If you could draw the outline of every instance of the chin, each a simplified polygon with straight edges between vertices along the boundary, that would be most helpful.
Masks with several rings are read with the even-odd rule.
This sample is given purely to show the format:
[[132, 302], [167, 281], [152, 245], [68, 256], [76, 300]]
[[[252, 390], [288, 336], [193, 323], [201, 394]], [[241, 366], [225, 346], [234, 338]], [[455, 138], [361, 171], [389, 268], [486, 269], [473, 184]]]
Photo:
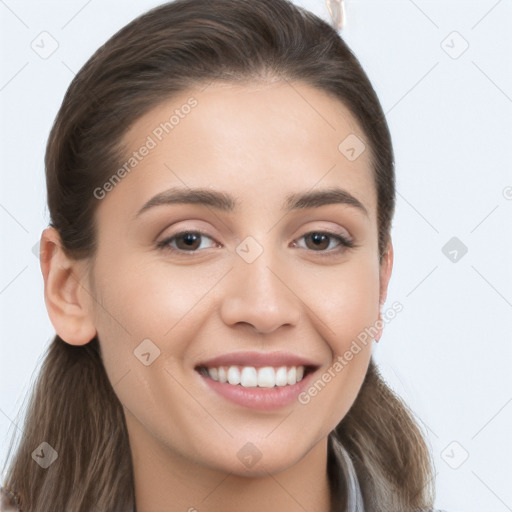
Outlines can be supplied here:
[[[296, 441], [301, 438], [299, 431], [292, 437], [288, 437], [289, 442], [285, 442], [280, 436], [276, 435], [275, 439], [271, 439], [272, 435], [267, 432], [268, 439], [262, 439], [255, 436], [253, 440], [248, 435], [242, 440], [233, 442], [222, 456], [224, 464], [220, 466], [217, 459], [217, 470], [230, 473], [240, 477], [246, 477], [257, 478], [279, 473], [292, 467], [306, 455], [310, 448]], [[311, 446], [314, 444], [312, 439]]]

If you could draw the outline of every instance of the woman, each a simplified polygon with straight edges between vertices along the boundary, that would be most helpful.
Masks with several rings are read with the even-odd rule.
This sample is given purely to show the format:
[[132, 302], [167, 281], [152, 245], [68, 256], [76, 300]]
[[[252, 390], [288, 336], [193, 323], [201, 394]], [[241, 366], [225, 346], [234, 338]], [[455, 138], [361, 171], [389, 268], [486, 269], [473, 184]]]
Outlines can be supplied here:
[[22, 440], [4, 481], [5, 494], [19, 511], [229, 511], [284, 510], [408, 512], [433, 508], [433, 464], [421, 432], [404, 403], [385, 385], [371, 357], [372, 342], [380, 340], [386, 312], [382, 311], [394, 259], [390, 231], [395, 201], [393, 151], [386, 120], [371, 84], [353, 54], [331, 26], [285, 0], [176, 0], [146, 13], [119, 31], [92, 56], [70, 85], [50, 135], [45, 158], [50, 225], [41, 235], [41, 262], [48, 313], [57, 333], [48, 351], [29, 406]]

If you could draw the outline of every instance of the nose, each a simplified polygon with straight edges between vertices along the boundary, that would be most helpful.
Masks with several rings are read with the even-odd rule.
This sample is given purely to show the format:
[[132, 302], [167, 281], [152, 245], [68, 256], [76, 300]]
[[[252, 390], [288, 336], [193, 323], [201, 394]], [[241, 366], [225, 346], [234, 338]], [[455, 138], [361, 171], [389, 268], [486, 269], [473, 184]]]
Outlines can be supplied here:
[[296, 326], [300, 318], [302, 301], [294, 292], [292, 273], [284, 265], [280, 265], [276, 257], [273, 257], [270, 250], [265, 250], [255, 261], [248, 263], [240, 257], [236, 257], [233, 270], [229, 273], [220, 310], [221, 316], [226, 325], [232, 327], [240, 325], [250, 326], [251, 330], [261, 333], [269, 334], [283, 326]]

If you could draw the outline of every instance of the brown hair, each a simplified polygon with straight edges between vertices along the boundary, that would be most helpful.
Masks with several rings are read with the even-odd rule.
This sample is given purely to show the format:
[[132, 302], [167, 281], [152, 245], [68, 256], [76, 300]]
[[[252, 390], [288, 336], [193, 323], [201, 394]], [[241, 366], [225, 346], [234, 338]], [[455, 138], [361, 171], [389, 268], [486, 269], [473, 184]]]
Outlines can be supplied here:
[[[378, 203], [379, 257], [383, 256], [388, 244], [395, 201], [395, 185], [393, 152], [389, 130], [377, 96], [359, 62], [336, 31], [328, 23], [285, 0], [176, 0], [151, 10], [129, 23], [94, 53], [70, 84], [49, 136], [45, 160], [50, 223], [59, 233], [66, 253], [76, 259], [92, 257], [96, 248], [95, 213], [98, 202], [92, 191], [104, 184], [124, 160], [123, 135], [141, 115], [176, 93], [217, 80], [242, 83], [257, 80], [287, 80], [304, 82], [335, 97], [352, 112], [367, 137], [375, 179]], [[7, 473], [4, 486], [18, 493], [24, 512], [45, 512], [49, 510], [134, 511], [133, 470], [123, 409], [107, 377], [96, 337], [84, 346], [72, 346], [56, 335], [48, 348], [25, 415], [24, 434]], [[354, 462], [367, 512], [402, 512], [433, 507], [433, 464], [425, 440], [408, 407], [382, 380], [372, 359], [354, 405], [331, 434], [340, 440]], [[44, 439], [59, 453], [58, 462], [43, 470], [30, 455]]]

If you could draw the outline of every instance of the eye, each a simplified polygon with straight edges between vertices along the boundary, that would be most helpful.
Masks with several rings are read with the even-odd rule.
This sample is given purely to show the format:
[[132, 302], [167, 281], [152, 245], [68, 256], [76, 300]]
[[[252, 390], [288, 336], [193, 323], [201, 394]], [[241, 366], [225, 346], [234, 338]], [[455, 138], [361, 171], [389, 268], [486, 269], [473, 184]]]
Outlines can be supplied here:
[[[311, 249], [315, 252], [329, 253], [334, 252], [342, 251], [346, 248], [351, 248], [355, 246], [353, 241], [342, 236], [341, 235], [328, 232], [320, 232], [314, 231], [299, 237], [306, 240], [306, 248]], [[335, 242], [335, 245], [337, 245], [338, 249], [334, 248], [327, 250], [333, 244], [330, 242]], [[293, 246], [297, 246], [296, 242], [293, 242]]]
[[[188, 252], [192, 253], [203, 247], [201, 247], [201, 240], [207, 238], [205, 239], [214, 240], [200, 231], [182, 231], [171, 236], [157, 243], [158, 248], [168, 249], [172, 251], [181, 252]], [[220, 245], [215, 242], [216, 246]]]
[[[353, 241], [338, 234], [327, 232], [314, 231], [303, 235], [300, 239], [306, 239], [306, 249], [310, 249], [316, 252], [325, 253], [329, 253], [342, 251], [346, 248], [351, 248], [355, 246]], [[201, 246], [201, 241], [205, 239], [213, 241], [213, 239], [200, 231], [181, 231], [157, 243], [157, 247], [179, 253], [194, 253], [201, 249], [206, 248]], [[299, 245], [294, 241], [291, 245], [295, 247]], [[215, 241], [212, 247], [221, 245]], [[332, 247], [334, 241], [335, 248]]]

